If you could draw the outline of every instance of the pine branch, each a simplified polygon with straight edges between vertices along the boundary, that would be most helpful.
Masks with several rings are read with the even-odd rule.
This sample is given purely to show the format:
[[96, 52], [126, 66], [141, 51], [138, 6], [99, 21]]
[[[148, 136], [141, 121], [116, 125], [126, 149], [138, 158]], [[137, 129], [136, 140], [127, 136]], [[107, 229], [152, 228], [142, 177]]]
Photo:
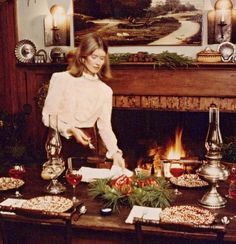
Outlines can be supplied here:
[[170, 204], [173, 199], [173, 194], [169, 187], [169, 183], [164, 178], [150, 177], [139, 175], [132, 178], [130, 185], [132, 190], [128, 193], [124, 191], [122, 193], [122, 188], [119, 188], [111, 186], [111, 179], [99, 179], [95, 181], [90, 183], [89, 188], [89, 194], [93, 199], [96, 198], [102, 199], [107, 207], [111, 207], [115, 211], [119, 211], [120, 205], [126, 205], [132, 207], [133, 205], [137, 205], [164, 208], [171, 205]]

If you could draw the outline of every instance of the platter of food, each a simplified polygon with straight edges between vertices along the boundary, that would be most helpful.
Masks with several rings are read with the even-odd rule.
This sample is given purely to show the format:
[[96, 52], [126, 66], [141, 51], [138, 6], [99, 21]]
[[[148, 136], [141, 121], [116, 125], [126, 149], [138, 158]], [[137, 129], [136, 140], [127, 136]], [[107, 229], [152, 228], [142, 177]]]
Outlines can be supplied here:
[[0, 191], [2, 191], [14, 189], [21, 187], [24, 183], [24, 181], [20, 179], [16, 179], [11, 177], [0, 177]]
[[174, 206], [165, 208], [161, 213], [160, 218], [160, 223], [173, 224], [194, 225], [208, 225], [212, 224], [215, 220], [215, 215], [210, 212], [209, 210], [194, 206], [188, 205], [182, 205], [178, 206]]
[[170, 182], [173, 184], [181, 187], [194, 188], [208, 186], [208, 182], [207, 182], [203, 180], [196, 174], [184, 174], [177, 178], [173, 177], [170, 178]]
[[61, 213], [66, 211], [70, 209], [73, 205], [73, 201], [67, 198], [58, 196], [48, 196], [50, 195], [47, 196], [36, 197], [31, 199], [30, 199], [23, 203], [22, 208], [26, 209], [35, 210], [48, 211]]

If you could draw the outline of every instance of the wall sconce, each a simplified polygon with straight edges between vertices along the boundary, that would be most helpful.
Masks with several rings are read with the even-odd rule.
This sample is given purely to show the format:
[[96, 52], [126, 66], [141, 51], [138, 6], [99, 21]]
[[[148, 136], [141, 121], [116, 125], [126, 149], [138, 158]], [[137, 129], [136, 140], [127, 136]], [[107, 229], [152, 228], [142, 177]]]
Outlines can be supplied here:
[[70, 44], [70, 23], [69, 18], [68, 14], [67, 16], [63, 7], [59, 5], [53, 5], [50, 9], [50, 14], [46, 16], [45, 15], [44, 24], [45, 32], [44, 36], [45, 42], [45, 46], [69, 46]]
[[236, 42], [236, 10], [233, 9], [233, 4], [231, 0], [217, 0], [214, 6], [214, 10], [212, 10], [208, 11], [208, 43], [211, 44], [226, 42]]

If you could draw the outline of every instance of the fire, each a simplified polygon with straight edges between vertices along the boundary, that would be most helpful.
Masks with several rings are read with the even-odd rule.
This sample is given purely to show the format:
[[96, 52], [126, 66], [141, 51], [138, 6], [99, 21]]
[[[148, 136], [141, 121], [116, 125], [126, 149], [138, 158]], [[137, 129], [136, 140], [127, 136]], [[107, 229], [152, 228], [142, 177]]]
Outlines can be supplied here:
[[170, 145], [166, 152], [167, 158], [168, 159], [173, 159], [178, 160], [186, 156], [186, 153], [183, 147], [182, 142], [182, 133], [183, 129], [181, 129], [177, 128], [176, 130], [175, 139], [175, 143]]

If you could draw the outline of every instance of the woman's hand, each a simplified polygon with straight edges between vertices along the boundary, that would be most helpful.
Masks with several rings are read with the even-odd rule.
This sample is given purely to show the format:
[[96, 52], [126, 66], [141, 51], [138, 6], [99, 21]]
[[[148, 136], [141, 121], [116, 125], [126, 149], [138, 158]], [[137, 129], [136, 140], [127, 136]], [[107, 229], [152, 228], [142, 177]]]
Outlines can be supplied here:
[[115, 165], [121, 167], [123, 170], [125, 167], [125, 161], [123, 157], [122, 158], [122, 153], [118, 152], [117, 152], [112, 156], [113, 160], [113, 165]]
[[77, 142], [78, 143], [83, 144], [81, 145], [87, 146], [89, 143], [91, 139], [91, 138], [86, 135], [83, 131], [78, 128], [72, 128], [67, 131], [67, 132], [71, 133], [74, 137]]

